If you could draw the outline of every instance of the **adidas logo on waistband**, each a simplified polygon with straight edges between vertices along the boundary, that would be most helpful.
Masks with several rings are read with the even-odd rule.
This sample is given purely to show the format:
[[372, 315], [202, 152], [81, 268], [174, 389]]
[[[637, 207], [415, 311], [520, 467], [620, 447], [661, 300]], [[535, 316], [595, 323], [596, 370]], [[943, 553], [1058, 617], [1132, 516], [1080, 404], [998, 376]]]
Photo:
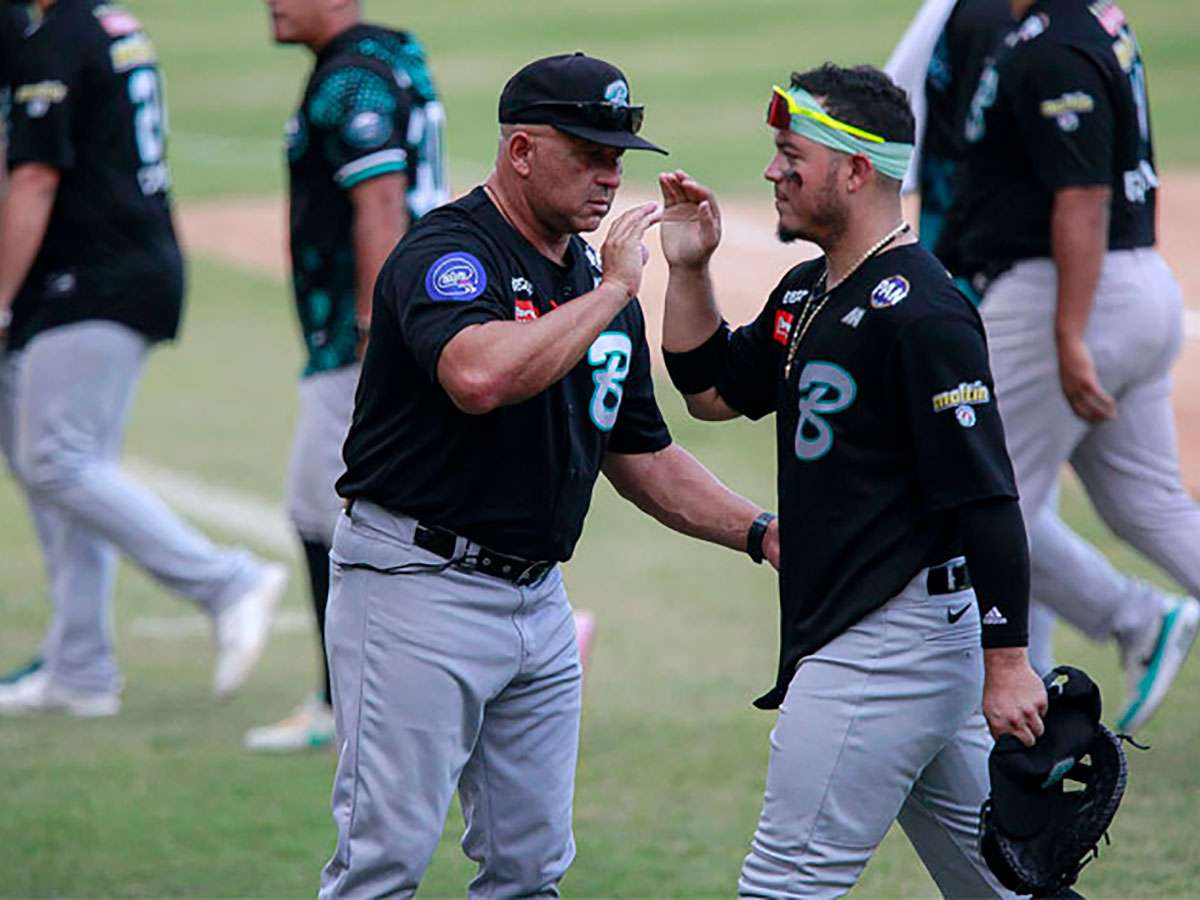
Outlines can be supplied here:
[[982, 625], [1003, 625], [1008, 623], [1007, 619], [996, 607], [992, 607], [985, 615], [982, 620]]

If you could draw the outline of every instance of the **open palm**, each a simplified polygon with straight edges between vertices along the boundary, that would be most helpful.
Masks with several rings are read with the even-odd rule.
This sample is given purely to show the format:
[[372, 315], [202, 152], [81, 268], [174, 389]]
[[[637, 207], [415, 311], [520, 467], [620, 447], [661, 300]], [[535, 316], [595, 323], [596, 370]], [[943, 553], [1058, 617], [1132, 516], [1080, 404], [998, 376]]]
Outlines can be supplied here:
[[720, 212], [711, 191], [680, 170], [670, 173], [663, 173], [658, 177], [663, 199], [663, 216], [661, 222], [661, 240], [665, 258], [670, 266], [699, 267], [706, 263], [720, 242], [721, 234]]

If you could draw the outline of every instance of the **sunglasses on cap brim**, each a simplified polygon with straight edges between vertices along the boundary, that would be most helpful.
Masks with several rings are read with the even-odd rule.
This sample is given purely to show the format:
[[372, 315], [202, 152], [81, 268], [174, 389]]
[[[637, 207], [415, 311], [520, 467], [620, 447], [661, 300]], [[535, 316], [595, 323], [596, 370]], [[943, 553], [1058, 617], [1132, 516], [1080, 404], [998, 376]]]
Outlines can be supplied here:
[[[644, 118], [644, 107], [623, 105], [597, 101], [537, 101], [527, 105], [513, 114], [513, 118], [534, 124], [538, 123], [579, 125], [614, 131], [622, 131], [635, 134], [640, 131]], [[535, 117], [525, 119], [530, 112]]]
[[823, 112], [803, 107], [798, 104], [792, 95], [780, 86], [775, 85], [767, 110], [767, 122], [771, 127], [789, 131], [791, 124], [791, 116], [798, 115], [811, 119], [832, 128], [873, 143], [886, 143], [886, 139], [880, 136], [835, 119]]

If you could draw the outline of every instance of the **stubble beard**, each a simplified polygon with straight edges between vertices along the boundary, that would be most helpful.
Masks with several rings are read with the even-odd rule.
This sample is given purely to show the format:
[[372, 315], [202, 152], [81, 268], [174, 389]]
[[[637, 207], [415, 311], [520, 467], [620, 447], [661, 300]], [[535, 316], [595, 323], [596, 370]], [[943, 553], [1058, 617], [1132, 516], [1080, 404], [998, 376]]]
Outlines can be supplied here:
[[807, 225], [792, 229], [785, 226], [781, 220], [777, 226], [777, 236], [782, 243], [789, 243], [800, 240], [811, 242], [825, 249], [838, 243], [847, 231], [848, 213], [837, 191], [837, 166], [831, 166], [815, 200], [813, 213]]

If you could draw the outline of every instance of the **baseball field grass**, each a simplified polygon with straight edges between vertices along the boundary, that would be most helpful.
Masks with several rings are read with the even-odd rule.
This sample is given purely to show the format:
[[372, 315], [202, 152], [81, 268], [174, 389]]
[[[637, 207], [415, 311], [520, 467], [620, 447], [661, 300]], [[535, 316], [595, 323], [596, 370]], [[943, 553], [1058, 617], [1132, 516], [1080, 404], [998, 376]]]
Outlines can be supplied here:
[[[328, 807], [333, 755], [268, 758], [247, 754], [239, 745], [244, 729], [280, 716], [315, 686], [315, 641], [304, 623], [303, 571], [294, 561], [284, 624], [245, 692], [221, 707], [209, 695], [211, 649], [199, 615], [132, 568], [121, 568], [115, 610], [119, 657], [127, 680], [121, 717], [91, 723], [59, 717], [0, 719], [0, 896], [311, 896], [334, 839]], [[777, 617], [773, 578], [740, 555], [685, 540], [642, 516], [602, 482], [566, 581], [574, 604], [597, 614], [598, 636], [587, 678], [576, 809], [578, 857], [562, 889], [575, 897], [730, 896], [758, 812], [773, 716], [749, 706], [774, 677]], [[762, 99], [771, 81], [824, 58], [881, 62], [917, 3], [896, 0], [564, 3], [374, 3], [366, 4], [372, 17], [413, 28], [427, 45], [448, 106], [450, 151], [459, 188], [484, 171], [492, 149], [495, 96], [505, 77], [534, 55], [578, 48], [618, 60], [650, 109], [645, 132], [676, 150], [674, 158], [729, 192], [751, 194], [763, 162]], [[126, 451], [128, 461], [279, 505], [301, 358], [286, 284], [212, 259], [192, 258], [186, 327], [179, 344], [154, 353], [135, 405]], [[132, 3], [156, 38], [168, 78], [176, 181], [181, 202], [277, 194], [283, 185], [279, 135], [308, 62], [303, 52], [269, 46], [263, 9], [248, 0], [145, 0]], [[1130, 789], [1113, 828], [1113, 847], [1083, 877], [1088, 897], [1186, 897], [1198, 895], [1200, 812], [1200, 664], [1193, 660], [1144, 738], [1154, 749], [1131, 753]], [[1200, 164], [1200, 139], [1192, 129], [1200, 24], [1190, 2], [1129, 2], [1148, 57], [1160, 148], [1169, 165]], [[22, 500], [10, 482], [0, 477], [0, 669], [19, 663], [35, 648], [48, 617], [44, 577]], [[707, 425], [689, 421], [664, 380], [659, 395], [676, 437], [735, 488], [768, 504], [775, 493], [772, 423]], [[899, 832], [886, 839], [855, 894], [864, 897], [932, 897], [937, 892]], [[1104, 689], [1110, 723], [1121, 696], [1115, 653], [1063, 627], [1058, 634], [1058, 657], [1089, 669]], [[461, 896], [472, 869], [456, 846], [462, 823], [454, 812], [421, 896]], [[1161, 581], [1154, 569], [1114, 542], [1070, 482], [1063, 501], [1066, 519], [1131, 571]], [[218, 541], [241, 540], [255, 523], [232, 517], [222, 526], [204, 525]], [[630, 160], [629, 179], [648, 181], [656, 161]], [[265, 533], [257, 548], [274, 553], [275, 542]], [[764, 292], [778, 273], [761, 273]]]

